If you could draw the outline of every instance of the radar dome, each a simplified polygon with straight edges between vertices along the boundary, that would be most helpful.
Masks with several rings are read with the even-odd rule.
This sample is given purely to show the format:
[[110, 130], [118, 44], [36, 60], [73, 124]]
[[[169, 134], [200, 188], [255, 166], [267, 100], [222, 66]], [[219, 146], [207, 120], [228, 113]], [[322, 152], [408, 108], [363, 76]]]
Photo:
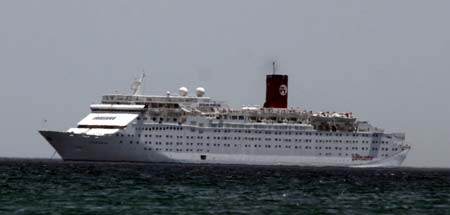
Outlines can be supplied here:
[[203, 87], [199, 87], [196, 89], [196, 93], [197, 97], [200, 97], [204, 96], [205, 92], [205, 89]]
[[188, 89], [186, 87], [183, 87], [179, 88], [179, 95], [182, 96], [187, 96], [188, 92]]

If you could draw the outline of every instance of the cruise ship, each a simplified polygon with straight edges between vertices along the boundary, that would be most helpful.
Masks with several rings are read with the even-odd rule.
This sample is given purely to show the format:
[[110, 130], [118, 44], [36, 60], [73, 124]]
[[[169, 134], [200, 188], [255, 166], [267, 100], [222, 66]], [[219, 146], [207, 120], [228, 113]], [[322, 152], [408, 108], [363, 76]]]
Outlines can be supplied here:
[[91, 112], [75, 126], [65, 131], [52, 131], [44, 130], [38, 131], [65, 161], [147, 162], [201, 163], [216, 164], [275, 165], [371, 167], [393, 167], [401, 165], [411, 148], [406, 142], [404, 133], [387, 133], [382, 129], [373, 126], [366, 121], [360, 121], [351, 112], [315, 112], [297, 108], [288, 107], [288, 75], [276, 74], [275, 69], [273, 73], [266, 76], [266, 97], [263, 106], [250, 106], [236, 109], [229, 106], [224, 101], [216, 100], [206, 96], [204, 88], [198, 87], [191, 96], [187, 87], [181, 87], [177, 95], [173, 95], [169, 92], [160, 96], [141, 95], [141, 87], [146, 74], [134, 81], [130, 95], [116, 94], [104, 95], [99, 103], [90, 105]]

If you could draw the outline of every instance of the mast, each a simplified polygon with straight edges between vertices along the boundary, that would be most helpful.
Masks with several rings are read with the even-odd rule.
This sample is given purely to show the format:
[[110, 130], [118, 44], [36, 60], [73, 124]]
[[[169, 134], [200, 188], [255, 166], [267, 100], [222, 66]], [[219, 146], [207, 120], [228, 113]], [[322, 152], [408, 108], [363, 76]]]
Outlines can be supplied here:
[[146, 76], [144, 71], [143, 71], [141, 76], [140, 78], [135, 80], [132, 85], [131, 87], [132, 91], [132, 93], [135, 97], [136, 96], [141, 94], [141, 88], [143, 81], [145, 77]]

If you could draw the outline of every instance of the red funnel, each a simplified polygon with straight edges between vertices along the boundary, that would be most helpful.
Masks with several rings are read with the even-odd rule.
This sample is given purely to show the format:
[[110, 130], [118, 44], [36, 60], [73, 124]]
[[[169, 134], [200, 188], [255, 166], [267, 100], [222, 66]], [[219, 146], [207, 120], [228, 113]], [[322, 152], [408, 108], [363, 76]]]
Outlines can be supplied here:
[[264, 104], [264, 108], [287, 108], [288, 102], [288, 76], [286, 75], [282, 75], [274, 74], [272, 75], [267, 75], [266, 80], [266, 100]]

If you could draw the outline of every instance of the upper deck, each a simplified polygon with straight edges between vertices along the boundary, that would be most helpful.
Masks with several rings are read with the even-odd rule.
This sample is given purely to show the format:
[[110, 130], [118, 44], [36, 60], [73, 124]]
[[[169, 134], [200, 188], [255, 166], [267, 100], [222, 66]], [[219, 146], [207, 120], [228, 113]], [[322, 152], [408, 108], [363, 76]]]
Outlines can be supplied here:
[[164, 119], [169, 118], [173, 121], [181, 122], [185, 122], [187, 117], [196, 116], [207, 118], [210, 120], [236, 123], [290, 124], [292, 125], [299, 124], [307, 124], [313, 126], [314, 129], [328, 131], [353, 131], [362, 129], [367, 130], [374, 129], [367, 123], [357, 122], [355, 117], [351, 113], [325, 112], [317, 112], [309, 111], [299, 108], [288, 108], [287, 103], [287, 76], [272, 75], [267, 77], [267, 90], [266, 101], [263, 108], [259, 107], [246, 107], [239, 109], [230, 108], [224, 101], [215, 100], [205, 96], [205, 89], [201, 87], [197, 88], [195, 95], [188, 95], [188, 89], [184, 87], [180, 87], [178, 95], [173, 95], [169, 92], [165, 95], [144, 95], [140, 94], [140, 87], [145, 76], [144, 74], [140, 80], [136, 81], [133, 86], [133, 94], [126, 95], [122, 94], [109, 94], [103, 96], [101, 104], [106, 106], [91, 105], [92, 112], [103, 112], [112, 110], [124, 112], [125, 109], [129, 110], [129, 105], [139, 105], [143, 106], [131, 111], [143, 113], [143, 119]]
[[211, 98], [207, 97], [178, 96], [170, 95], [165, 96], [149, 95], [129, 95], [113, 94], [108, 95], [104, 95], [102, 98], [102, 104], [139, 104], [162, 103], [192, 103], [207, 102], [211, 102]]
[[[123, 106], [126, 108], [131, 105], [140, 105], [139, 110], [132, 110], [140, 112], [153, 116], [160, 117], [166, 114], [173, 116], [169, 113], [178, 113], [177, 117], [190, 116], [201, 116], [216, 120], [227, 122], [254, 123], [281, 124], [308, 124], [319, 130], [325, 130], [344, 131], [355, 130], [356, 120], [351, 113], [321, 112], [316, 112], [308, 111], [298, 108], [273, 108], [245, 107], [241, 109], [235, 109], [229, 108], [225, 102], [214, 100], [208, 97], [179, 96], [175, 95], [158, 96], [150, 95], [129, 95], [111, 94], [102, 96], [102, 105], [110, 105]], [[93, 104], [90, 108], [94, 111], [111, 110], [108, 107], [101, 107]]]

